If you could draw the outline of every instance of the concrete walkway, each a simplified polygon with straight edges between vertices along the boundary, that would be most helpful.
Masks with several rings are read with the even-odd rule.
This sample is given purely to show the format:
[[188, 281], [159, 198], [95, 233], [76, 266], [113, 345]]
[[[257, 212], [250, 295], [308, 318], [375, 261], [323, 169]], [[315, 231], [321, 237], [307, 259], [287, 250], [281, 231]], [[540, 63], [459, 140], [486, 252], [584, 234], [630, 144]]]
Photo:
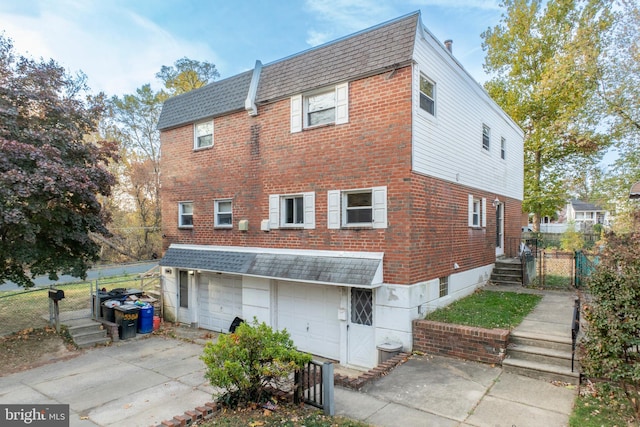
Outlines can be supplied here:
[[[560, 385], [504, 372], [500, 367], [442, 357], [412, 357], [409, 361], [393, 370], [390, 374], [365, 387], [360, 392], [336, 387], [335, 402], [337, 414], [378, 426], [443, 426], [512, 427], [567, 426], [577, 393], [577, 387]], [[520, 287], [517, 291], [543, 294], [543, 299], [516, 329], [543, 334], [570, 336], [570, 324], [573, 312], [574, 294], [563, 292], [545, 292], [524, 290]], [[510, 290], [502, 288], [494, 290]]]
[[[156, 336], [142, 337], [87, 351], [77, 357], [0, 378], [0, 403], [45, 404], [61, 403], [70, 405], [70, 426], [143, 426], [156, 425], [212, 400], [213, 389], [204, 377], [205, 367], [199, 357], [202, 353], [202, 330], [186, 328], [193, 336], [196, 343]], [[335, 405], [337, 414], [378, 426], [503, 426], [507, 427], [546, 426], [566, 426], [576, 395], [576, 389], [506, 373], [500, 367], [441, 357], [415, 356], [358, 392], [340, 387], [335, 388]], [[559, 333], [570, 322], [573, 306], [572, 296], [565, 293], [545, 293], [544, 299], [520, 327]], [[556, 315], [546, 313], [545, 306], [557, 313], [556, 326], [551, 325]]]
[[170, 338], [148, 337], [139, 339], [122, 341], [108, 347], [96, 348], [71, 359], [0, 378], [0, 403], [5, 404], [70, 404], [70, 426], [145, 426], [156, 425], [212, 400], [213, 389], [204, 377], [205, 365], [199, 358], [202, 353], [202, 346]]

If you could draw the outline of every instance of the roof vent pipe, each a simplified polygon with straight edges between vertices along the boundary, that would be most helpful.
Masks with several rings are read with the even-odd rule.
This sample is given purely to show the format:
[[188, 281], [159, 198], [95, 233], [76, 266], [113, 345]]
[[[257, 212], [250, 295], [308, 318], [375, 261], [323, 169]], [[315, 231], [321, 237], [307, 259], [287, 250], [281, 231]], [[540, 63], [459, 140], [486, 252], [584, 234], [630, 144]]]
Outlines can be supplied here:
[[450, 53], [452, 53], [452, 46], [453, 40], [451, 39], [447, 39], [449, 40], [445, 40], [444, 43], [445, 46]]

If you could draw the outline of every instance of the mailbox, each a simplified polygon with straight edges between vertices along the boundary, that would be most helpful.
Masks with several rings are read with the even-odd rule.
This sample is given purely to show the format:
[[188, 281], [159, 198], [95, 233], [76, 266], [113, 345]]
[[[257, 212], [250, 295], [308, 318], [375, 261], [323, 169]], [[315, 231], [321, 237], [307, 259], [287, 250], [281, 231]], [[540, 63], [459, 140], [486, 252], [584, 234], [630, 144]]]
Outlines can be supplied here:
[[50, 299], [57, 301], [61, 300], [64, 298], [65, 298], [63, 290], [53, 289], [49, 289], [48, 294]]

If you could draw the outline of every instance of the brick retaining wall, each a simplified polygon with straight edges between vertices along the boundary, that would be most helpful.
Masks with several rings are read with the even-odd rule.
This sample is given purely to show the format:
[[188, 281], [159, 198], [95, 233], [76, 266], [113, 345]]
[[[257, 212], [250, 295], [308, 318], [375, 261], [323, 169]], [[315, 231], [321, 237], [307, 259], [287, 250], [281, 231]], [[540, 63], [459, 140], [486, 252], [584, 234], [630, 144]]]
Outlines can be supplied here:
[[504, 329], [488, 329], [450, 324], [424, 320], [413, 320], [413, 350], [428, 353], [454, 357], [486, 363], [500, 364], [505, 356], [509, 338], [509, 331]]

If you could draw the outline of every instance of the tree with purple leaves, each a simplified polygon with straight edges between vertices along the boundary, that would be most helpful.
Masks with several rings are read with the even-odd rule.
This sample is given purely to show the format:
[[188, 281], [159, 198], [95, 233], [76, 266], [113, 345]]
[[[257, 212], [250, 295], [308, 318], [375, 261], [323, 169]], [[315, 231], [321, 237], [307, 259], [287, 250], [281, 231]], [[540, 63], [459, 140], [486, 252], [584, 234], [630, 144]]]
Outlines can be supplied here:
[[9, 280], [26, 287], [33, 286], [32, 278], [38, 275], [46, 275], [55, 280], [58, 274], [69, 274], [82, 279], [91, 264], [98, 259], [99, 247], [89, 235], [108, 235], [105, 224], [108, 219], [101, 205], [101, 197], [109, 196], [115, 178], [107, 169], [107, 163], [116, 160], [117, 145], [111, 142], [95, 140], [97, 125], [103, 111], [104, 95], [89, 96], [84, 75], [71, 76], [53, 60], [35, 60], [15, 55], [11, 40], [0, 34], [0, 284]]

